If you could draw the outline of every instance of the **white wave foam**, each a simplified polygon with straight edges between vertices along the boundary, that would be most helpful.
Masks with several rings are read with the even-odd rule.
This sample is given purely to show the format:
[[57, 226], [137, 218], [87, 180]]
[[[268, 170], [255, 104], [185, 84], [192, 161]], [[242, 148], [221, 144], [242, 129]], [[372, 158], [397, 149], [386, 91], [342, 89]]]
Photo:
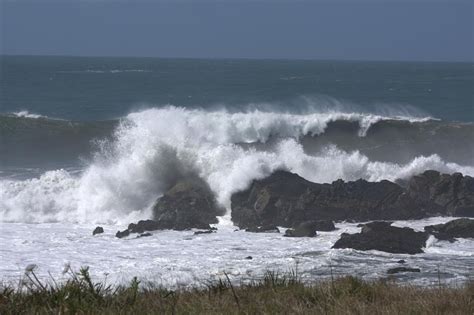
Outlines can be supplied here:
[[[331, 182], [337, 179], [352, 180], [363, 178], [373, 181], [388, 179], [407, 178], [428, 169], [434, 169], [447, 173], [460, 172], [474, 176], [474, 167], [445, 162], [437, 155], [419, 157], [404, 165], [372, 161], [357, 151], [345, 153], [332, 145], [314, 156], [306, 154], [298, 140], [302, 135], [322, 133], [330, 121], [345, 119], [359, 122], [362, 130], [367, 130], [373, 122], [388, 118], [373, 115], [334, 113], [299, 115], [255, 111], [246, 113], [208, 112], [201, 110], [187, 110], [183, 108], [169, 107], [160, 109], [152, 109], [130, 114], [117, 129], [114, 142], [107, 145], [83, 173], [75, 176], [63, 170], [47, 172], [39, 178], [22, 181], [6, 180], [0, 181], [0, 221], [19, 222], [46, 222], [51, 221], [124, 223], [149, 216], [150, 207], [158, 196], [178, 178], [191, 173], [197, 173], [208, 182], [221, 204], [228, 207], [231, 194], [246, 188], [252, 180], [267, 176], [277, 169], [286, 169], [314, 182]], [[278, 139], [264, 148], [246, 147], [238, 143], [266, 143], [271, 136]]]
[[42, 115], [31, 113], [30, 112], [26, 110], [21, 110], [23, 111], [20, 111], [12, 113], [13, 115], [17, 117], [28, 118], [38, 119], [39, 118], [43, 118], [47, 117]]

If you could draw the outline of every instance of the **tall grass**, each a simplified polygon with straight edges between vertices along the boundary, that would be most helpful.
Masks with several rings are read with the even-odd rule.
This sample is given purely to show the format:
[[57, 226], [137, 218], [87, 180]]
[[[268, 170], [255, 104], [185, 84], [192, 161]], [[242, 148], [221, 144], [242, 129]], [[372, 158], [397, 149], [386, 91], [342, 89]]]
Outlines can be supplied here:
[[461, 287], [443, 287], [429, 288], [401, 285], [388, 281], [373, 281], [369, 282], [353, 277], [344, 277], [308, 285], [299, 280], [297, 272], [282, 274], [271, 272], [266, 273], [263, 279], [241, 284], [237, 286], [232, 283], [227, 275], [222, 279], [208, 284], [204, 287], [192, 289], [172, 290], [150, 285], [143, 285], [135, 277], [128, 285], [116, 286], [108, 285], [104, 282], [93, 282], [86, 267], [76, 273], [69, 270], [70, 278], [67, 282], [57, 284], [54, 280], [48, 283], [41, 283], [32, 270], [27, 271], [23, 287], [4, 287], [0, 294], [0, 314], [172, 314], [347, 314], [474, 314], [474, 283], [470, 282]]

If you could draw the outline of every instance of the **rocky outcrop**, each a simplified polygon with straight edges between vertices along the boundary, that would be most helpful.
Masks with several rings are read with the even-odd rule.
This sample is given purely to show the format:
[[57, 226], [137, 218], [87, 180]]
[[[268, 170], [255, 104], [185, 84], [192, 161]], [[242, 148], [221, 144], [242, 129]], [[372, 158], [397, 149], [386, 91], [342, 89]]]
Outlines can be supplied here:
[[155, 221], [157, 221], [160, 229], [165, 229], [184, 230], [193, 228], [204, 229], [210, 229], [209, 224], [218, 223], [217, 216], [224, 214], [224, 210], [218, 206], [214, 196], [207, 184], [203, 181], [196, 178], [180, 181], [157, 200], [153, 208], [153, 216]]
[[392, 253], [400, 253], [413, 254], [422, 253], [429, 235], [424, 232], [416, 232], [412, 229], [395, 227], [391, 226], [391, 222], [372, 222], [362, 226], [362, 229], [360, 233], [351, 234], [343, 233], [338, 241], [334, 244], [333, 248], [352, 248], [358, 250], [377, 250]]
[[136, 223], [131, 223], [126, 230], [117, 232], [116, 236], [120, 238], [127, 236], [131, 233], [143, 233], [147, 231], [164, 230], [162, 229], [185, 230], [194, 228], [198, 229], [211, 230], [210, 224], [218, 222], [217, 216], [224, 215], [224, 209], [220, 208], [207, 184], [201, 180], [194, 177], [189, 179], [180, 181], [165, 193], [162, 197], [158, 198], [153, 208], [153, 220], [142, 220]]
[[346, 220], [360, 221], [377, 220], [396, 220], [417, 219], [437, 215], [472, 215], [472, 210], [474, 206], [474, 191], [473, 178], [459, 174], [447, 175], [432, 171], [428, 171], [412, 178], [404, 188], [398, 184], [385, 180], [378, 182], [370, 182], [363, 180], [348, 182], [338, 180], [330, 184], [319, 184], [310, 182], [295, 174], [284, 171], [276, 171], [267, 178], [253, 181], [248, 189], [234, 194], [231, 198], [232, 220], [241, 228], [251, 228], [256, 226], [269, 225], [292, 227], [305, 221], [320, 220], [331, 220], [335, 221]]
[[440, 224], [427, 226], [423, 229], [427, 232], [434, 235], [437, 239], [444, 240], [454, 241], [455, 238], [474, 238], [474, 220], [463, 218], [459, 219], [453, 220], [444, 224]]
[[411, 178], [408, 185], [408, 193], [413, 199], [422, 201], [429, 200], [437, 205], [441, 215], [474, 217], [474, 178], [457, 173], [451, 175], [445, 174], [430, 170]]

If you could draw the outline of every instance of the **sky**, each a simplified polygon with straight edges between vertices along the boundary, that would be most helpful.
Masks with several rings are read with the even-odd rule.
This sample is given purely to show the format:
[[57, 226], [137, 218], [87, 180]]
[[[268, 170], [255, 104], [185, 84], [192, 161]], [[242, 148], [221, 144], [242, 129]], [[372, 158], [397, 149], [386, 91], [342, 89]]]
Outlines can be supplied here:
[[376, 0], [254, 1], [239, 1], [225, 0], [205, 1], [201, 0], [187, 1], [142, 0], [128, 1], [100, 0], [94, 1], [0, 0], [1, 36], [1, 53], [15, 55], [135, 56], [202, 58], [250, 58], [364, 60], [462, 61], [474, 61], [474, 0]]

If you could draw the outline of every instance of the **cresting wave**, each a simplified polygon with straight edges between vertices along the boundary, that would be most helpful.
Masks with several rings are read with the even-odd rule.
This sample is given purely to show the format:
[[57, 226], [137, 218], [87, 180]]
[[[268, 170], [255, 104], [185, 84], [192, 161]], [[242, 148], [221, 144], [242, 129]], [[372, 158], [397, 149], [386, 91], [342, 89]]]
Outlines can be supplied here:
[[78, 176], [61, 169], [46, 172], [38, 178], [23, 180], [0, 180], [0, 222], [48, 222], [53, 221], [111, 223], [122, 223], [149, 217], [150, 208], [158, 196], [178, 179], [195, 173], [207, 181], [220, 203], [228, 208], [232, 193], [246, 188], [252, 180], [264, 177], [277, 169], [286, 169], [314, 182], [331, 182], [338, 179], [351, 180], [362, 178], [373, 181], [403, 179], [428, 169], [435, 169], [446, 173], [461, 172], [468, 175], [474, 175], [474, 166], [447, 162], [436, 154], [415, 157], [406, 163], [397, 163], [373, 161], [358, 150], [345, 151], [333, 144], [328, 144], [310, 153], [303, 147], [302, 140], [307, 136], [323, 134], [330, 123], [336, 121], [358, 122], [359, 126], [359, 136], [365, 136], [372, 125], [384, 120], [428, 121], [424, 118], [386, 117], [368, 114], [327, 112], [301, 115], [255, 111], [243, 113], [231, 113], [224, 111], [191, 110], [177, 107], [167, 107], [146, 110], [130, 114], [120, 122], [114, 132], [113, 140], [102, 142], [91, 163]]

